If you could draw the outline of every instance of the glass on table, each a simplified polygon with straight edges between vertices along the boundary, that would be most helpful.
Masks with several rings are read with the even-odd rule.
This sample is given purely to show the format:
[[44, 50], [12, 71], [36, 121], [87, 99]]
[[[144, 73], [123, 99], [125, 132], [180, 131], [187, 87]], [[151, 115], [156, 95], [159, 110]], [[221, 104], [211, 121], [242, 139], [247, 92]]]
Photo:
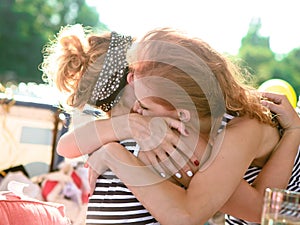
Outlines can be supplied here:
[[300, 225], [300, 192], [294, 192], [286, 190], [273, 188], [268, 188], [265, 190], [263, 210], [262, 214], [261, 225]]

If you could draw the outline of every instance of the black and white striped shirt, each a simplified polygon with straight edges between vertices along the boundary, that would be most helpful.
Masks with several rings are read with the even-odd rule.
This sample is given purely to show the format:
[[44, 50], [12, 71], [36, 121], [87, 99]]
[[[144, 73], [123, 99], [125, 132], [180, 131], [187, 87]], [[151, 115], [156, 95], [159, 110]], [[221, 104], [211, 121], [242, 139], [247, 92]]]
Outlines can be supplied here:
[[[159, 225], [159, 224], [135, 197], [133, 194], [124, 184], [113, 172], [109, 170], [104, 173], [98, 177], [93, 195], [89, 198], [87, 214], [86, 215], [86, 224], [89, 225], [101, 224], [102, 225], [115, 225], [119, 224], [126, 225], [128, 224], [133, 225]], [[139, 149], [137, 143], [133, 140], [127, 140], [120, 143], [128, 150], [136, 156]]]

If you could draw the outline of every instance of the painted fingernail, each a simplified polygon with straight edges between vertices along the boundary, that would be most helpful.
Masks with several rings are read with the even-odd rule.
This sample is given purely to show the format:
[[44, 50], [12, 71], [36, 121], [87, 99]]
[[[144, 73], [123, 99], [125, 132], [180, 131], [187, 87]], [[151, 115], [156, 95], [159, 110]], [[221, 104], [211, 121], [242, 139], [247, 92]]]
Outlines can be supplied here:
[[260, 102], [261, 104], [265, 106], [267, 104], [266, 101], [262, 99]]
[[195, 166], [199, 166], [199, 164], [200, 164], [198, 160], [195, 160], [194, 163]]
[[187, 171], [186, 173], [188, 177], [192, 177], [193, 176], [193, 172], [191, 171]]
[[160, 175], [161, 177], [165, 178], [166, 177], [165, 173], [161, 172]]
[[179, 179], [182, 177], [180, 173], [178, 172], [174, 175]]

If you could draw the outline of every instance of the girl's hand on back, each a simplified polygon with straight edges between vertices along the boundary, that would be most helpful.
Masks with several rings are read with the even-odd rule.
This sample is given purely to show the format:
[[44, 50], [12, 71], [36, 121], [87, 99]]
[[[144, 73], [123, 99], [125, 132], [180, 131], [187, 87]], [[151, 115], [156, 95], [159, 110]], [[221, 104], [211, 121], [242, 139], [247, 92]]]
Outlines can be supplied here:
[[272, 93], [268, 92], [263, 92], [261, 97], [265, 98], [261, 101], [262, 104], [268, 108], [273, 112], [277, 114], [278, 121], [285, 130], [300, 129], [300, 119], [295, 109], [294, 109], [285, 95]]

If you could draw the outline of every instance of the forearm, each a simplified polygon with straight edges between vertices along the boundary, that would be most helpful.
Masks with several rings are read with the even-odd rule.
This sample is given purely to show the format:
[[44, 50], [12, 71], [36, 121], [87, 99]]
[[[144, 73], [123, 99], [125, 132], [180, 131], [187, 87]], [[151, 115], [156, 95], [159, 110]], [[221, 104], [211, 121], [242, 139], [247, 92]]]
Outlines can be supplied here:
[[61, 137], [59, 141], [57, 146], [57, 150], [58, 154], [68, 158], [73, 158], [78, 157], [82, 155], [89, 154], [98, 149], [105, 144], [116, 141], [120, 141], [134, 137], [140, 138], [139, 136], [144, 130], [145, 124], [142, 116], [134, 113], [113, 117], [109, 119], [104, 119], [100, 120], [90, 121], [73, 129]]
[[272, 154], [260, 173], [255, 180], [252, 185], [262, 196], [266, 188], [271, 187], [285, 189], [287, 186], [293, 169], [295, 158], [297, 154], [300, 142], [300, 130], [287, 130], [279, 142], [275, 150]]
[[246, 220], [251, 222], [260, 223], [261, 215], [261, 210], [263, 203], [263, 198], [258, 191], [257, 191], [250, 185], [244, 180], [242, 180], [238, 187], [231, 197], [230, 198], [220, 210], [222, 212], [241, 219]]
[[110, 142], [118, 140], [116, 136], [110, 119], [104, 119], [102, 120], [90, 121], [73, 129], [69, 131], [60, 138], [57, 145], [57, 151], [59, 155], [69, 158], [73, 158], [78, 157], [82, 155], [89, 154], [100, 148], [103, 145]]

